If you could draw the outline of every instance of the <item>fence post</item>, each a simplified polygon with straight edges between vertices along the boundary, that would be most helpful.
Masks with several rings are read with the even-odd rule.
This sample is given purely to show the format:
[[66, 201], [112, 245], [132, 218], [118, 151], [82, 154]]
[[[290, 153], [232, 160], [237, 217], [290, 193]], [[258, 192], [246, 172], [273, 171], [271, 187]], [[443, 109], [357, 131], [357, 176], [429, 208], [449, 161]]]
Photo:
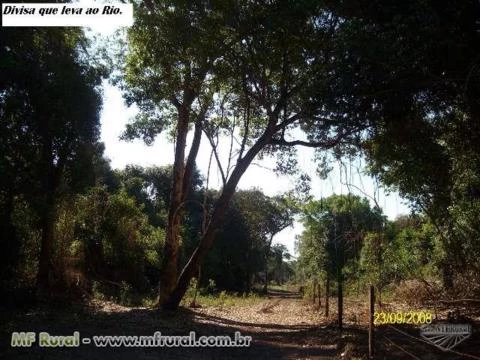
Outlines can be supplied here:
[[369, 297], [369, 340], [368, 338], [369, 344], [368, 343], [369, 349], [369, 359], [373, 359], [374, 357], [374, 311], [375, 311], [374, 307], [375, 299], [374, 286], [372, 285], [370, 286]]
[[322, 285], [320, 281], [317, 288], [318, 290], [318, 298], [319, 304], [318, 302], [319, 308], [321, 311], [322, 301]]
[[329, 301], [330, 283], [330, 279], [328, 275], [327, 276], [326, 283], [325, 300], [325, 317], [328, 318], [329, 316]]

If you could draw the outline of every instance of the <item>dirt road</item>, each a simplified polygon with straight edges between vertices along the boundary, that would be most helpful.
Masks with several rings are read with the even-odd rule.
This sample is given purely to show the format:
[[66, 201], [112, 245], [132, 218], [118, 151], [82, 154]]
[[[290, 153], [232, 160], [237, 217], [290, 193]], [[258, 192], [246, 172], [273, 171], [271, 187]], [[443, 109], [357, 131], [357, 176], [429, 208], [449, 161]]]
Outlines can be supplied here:
[[[331, 305], [332, 318], [326, 320], [318, 306], [303, 300], [296, 293], [276, 291], [269, 294], [269, 298], [262, 299], [252, 305], [207, 307], [193, 309], [183, 308], [173, 314], [145, 308], [128, 308], [105, 302], [94, 303], [95, 307], [50, 305], [42, 309], [15, 312], [2, 310], [0, 314], [0, 359], [89, 359], [138, 359], [142, 360], [165, 359], [273, 359], [352, 360], [367, 359], [367, 334], [365, 324], [365, 307], [361, 300], [347, 302], [344, 331], [340, 333], [335, 325], [335, 301]], [[181, 348], [165, 347], [96, 347], [93, 343], [67, 348], [40, 347], [37, 342], [29, 348], [11, 347], [11, 333], [15, 332], [47, 332], [52, 335], [70, 335], [77, 330], [83, 339], [99, 335], [130, 335], [134, 336], [151, 335], [158, 331], [163, 335], [187, 335], [194, 330], [197, 336], [228, 335], [234, 338], [236, 331], [253, 339], [250, 347], [185, 347]], [[452, 360], [465, 358], [458, 354], [444, 353], [430, 345], [401, 334], [387, 327], [376, 329], [377, 343], [377, 359], [393, 359]], [[475, 355], [480, 335], [475, 331], [460, 350]], [[419, 329], [397, 327], [415, 337]]]
[[[313, 306], [305, 303], [297, 294], [277, 292], [270, 294], [270, 298], [251, 306], [211, 307], [192, 309], [183, 308], [178, 313], [161, 313], [155, 310], [142, 308], [127, 308], [104, 302], [100, 308], [93, 311], [80, 306], [66, 309], [59, 306], [17, 313], [3, 311], [0, 315], [2, 320], [0, 347], [0, 358], [13, 359], [156, 359], [238, 359], [242, 358], [255, 359], [335, 359], [339, 353], [341, 344], [350, 336], [356, 336], [355, 333], [339, 335], [333, 326], [320, 325], [321, 316]], [[237, 348], [228, 347], [218, 348], [189, 347], [185, 348], [151, 347], [147, 348], [133, 347], [96, 347], [92, 344], [71, 348], [53, 348], [39, 347], [38, 343], [29, 348], [11, 347], [11, 334], [11, 332], [47, 332], [51, 335], [70, 335], [75, 331], [80, 332], [81, 337], [92, 337], [96, 335], [152, 335], [158, 330], [164, 335], [188, 335], [190, 331], [195, 331], [197, 336], [226, 335], [233, 337], [238, 330], [243, 336], [252, 336], [251, 347]]]

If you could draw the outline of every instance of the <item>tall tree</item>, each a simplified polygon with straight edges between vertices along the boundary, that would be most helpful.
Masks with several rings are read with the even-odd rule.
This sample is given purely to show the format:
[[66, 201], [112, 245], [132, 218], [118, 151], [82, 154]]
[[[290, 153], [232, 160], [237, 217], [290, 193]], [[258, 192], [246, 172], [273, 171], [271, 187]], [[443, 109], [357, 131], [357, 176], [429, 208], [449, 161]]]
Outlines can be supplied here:
[[[86, 41], [81, 30], [73, 29], [48, 29], [44, 28], [14, 29], [3, 28], [0, 40], [1, 64], [1, 75], [0, 82], [2, 86], [0, 99], [1, 109], [2, 144], [6, 144], [2, 165], [6, 167], [7, 173], [16, 173], [7, 186], [7, 193], [25, 195], [30, 203], [36, 210], [40, 219], [41, 237], [41, 246], [37, 284], [39, 291], [44, 292], [51, 286], [54, 279], [54, 272], [52, 266], [53, 239], [56, 203], [61, 193], [83, 184], [90, 179], [93, 172], [92, 159], [98, 148], [95, 144], [99, 135], [99, 112], [101, 104], [101, 98], [96, 86], [100, 85], [102, 70], [91, 65], [86, 54], [79, 50], [86, 47]], [[81, 179], [81, 182], [74, 183], [73, 179]], [[78, 164], [89, 165], [79, 168]], [[78, 176], [78, 171], [82, 171], [82, 176]], [[22, 152], [22, 148], [27, 148], [26, 152]]]
[[[332, 100], [327, 98], [327, 79], [332, 76], [331, 42], [338, 25], [338, 18], [321, 9], [318, 2], [291, 1], [267, 3], [199, 0], [194, 2], [174, 1], [141, 4], [136, 7], [136, 22], [129, 32], [129, 47], [125, 72], [127, 101], [138, 103], [141, 112], [136, 121], [127, 128], [128, 137], [142, 137], [150, 143], [158, 133], [170, 126], [175, 135], [175, 157], [172, 195], [170, 201], [163, 270], [160, 288], [160, 305], [164, 308], [176, 308], [184, 294], [190, 281], [213, 244], [216, 230], [220, 227], [229, 203], [244, 172], [259, 154], [291, 153], [290, 147], [301, 146], [326, 149], [357, 140], [358, 133], [369, 124], [359, 117], [345, 118], [341, 112], [335, 113], [326, 109]], [[182, 209], [202, 134], [210, 143], [223, 184], [219, 197], [209, 216], [209, 220], [198, 246], [178, 276], [179, 231], [182, 219]], [[185, 156], [187, 135], [193, 125], [193, 136], [189, 154]], [[223, 135], [230, 139], [226, 157], [221, 152]], [[298, 137], [302, 129], [307, 135]]]
[[[345, 267], [358, 261], [365, 234], [369, 231], [380, 230], [383, 225], [384, 219], [379, 208], [370, 208], [368, 200], [350, 194], [348, 195], [333, 195], [320, 201], [313, 201], [306, 205], [303, 220], [305, 231], [300, 240], [301, 260], [305, 257], [311, 261], [321, 261], [321, 264], [311, 264], [316, 269], [323, 269], [326, 273], [327, 278], [332, 278], [337, 281], [338, 291], [338, 324], [342, 329], [343, 321], [343, 285], [345, 278]], [[302, 244], [303, 240], [307, 243]]]
[[[269, 276], [268, 278], [269, 269], [268, 265], [270, 256], [273, 254], [277, 260], [278, 258], [278, 246], [272, 254], [272, 242], [275, 236], [283, 230], [293, 225], [294, 215], [297, 211], [296, 206], [287, 198], [277, 196], [271, 199], [266, 207], [267, 222], [266, 227], [266, 232], [268, 239], [265, 244], [264, 251], [264, 262], [265, 266], [264, 270], [265, 274], [264, 292], [268, 293], [268, 288]], [[281, 259], [280, 264], [281, 267], [283, 260], [283, 256], [280, 256]], [[277, 262], [274, 264], [278, 264], [278, 260]]]
[[[268, 271], [268, 263], [271, 253], [270, 249], [273, 236], [293, 222], [292, 211], [289, 205], [282, 197], [268, 197], [258, 189], [240, 190], [235, 193], [226, 214], [225, 219], [216, 235], [215, 242], [205, 261], [202, 271], [204, 283], [208, 278], [214, 279], [218, 289], [247, 292], [251, 290], [252, 284], [258, 274], [263, 271]], [[214, 200], [209, 198], [210, 203]]]
[[346, 94], [343, 106], [346, 114], [364, 109], [376, 123], [363, 146], [370, 163], [370, 169], [387, 185], [397, 188], [401, 194], [411, 200], [416, 209], [427, 214], [442, 238], [445, 252], [444, 267], [444, 281], [446, 288], [452, 288], [452, 271], [463, 273], [467, 267], [478, 274], [476, 257], [479, 253], [478, 238], [479, 180], [480, 109], [479, 34], [480, 4], [476, 1], [426, 1], [412, 0], [400, 2], [371, 1], [367, 2], [353, 0], [340, 3], [328, 2], [331, 12], [343, 18], [338, 30], [342, 41], [337, 43], [338, 75], [337, 87], [331, 89]]

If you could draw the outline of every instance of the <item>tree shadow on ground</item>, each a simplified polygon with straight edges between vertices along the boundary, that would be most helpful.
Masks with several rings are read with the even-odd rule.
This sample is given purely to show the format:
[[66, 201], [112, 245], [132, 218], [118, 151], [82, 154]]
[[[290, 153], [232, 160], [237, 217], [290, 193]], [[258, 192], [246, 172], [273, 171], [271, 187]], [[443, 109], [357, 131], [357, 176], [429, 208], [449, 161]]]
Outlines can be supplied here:
[[277, 289], [268, 289], [268, 297], [275, 298], [283, 298], [300, 299], [302, 298], [301, 294], [297, 292], [293, 292], [285, 290]]
[[[251, 359], [334, 359], [339, 350], [338, 341], [341, 336], [333, 327], [293, 326], [249, 323], [200, 314], [189, 309], [182, 308], [177, 312], [173, 313], [141, 308], [120, 312], [94, 312], [81, 306], [69, 306], [68, 308], [46, 307], [19, 313], [0, 311], [0, 349], [0, 358], [15, 359], [143, 359], [238, 359], [242, 358]], [[164, 347], [151, 347], [147, 348], [133, 347], [96, 347], [92, 344], [80, 346], [76, 348], [52, 348], [40, 347], [37, 342], [30, 348], [10, 347], [11, 335], [13, 331], [20, 332], [37, 332], [47, 332], [51, 335], [70, 335], [79, 330], [81, 338], [97, 335], [153, 335], [157, 330], [164, 335], [187, 335], [194, 330], [197, 336], [228, 335], [233, 338], [238, 330], [244, 336], [252, 336], [251, 347], [223, 347], [219, 348], [209, 347], [186, 347], [182, 348]]]
[[[180, 307], [178, 312], [162, 312], [156, 309], [138, 308], [128, 309], [120, 307], [109, 311], [100, 311], [81, 305], [64, 305], [58, 303], [27, 310], [0, 310], [0, 358], [25, 360], [34, 359], [108, 359], [138, 359], [142, 360], [157, 359], [320, 359], [365, 359], [367, 351], [367, 334], [365, 328], [349, 326], [341, 334], [336, 327], [328, 324], [309, 325], [305, 324], [288, 325], [230, 319], [221, 315], [213, 315], [200, 311]], [[198, 340], [199, 336], [228, 335], [233, 339], [237, 330], [243, 336], [252, 336], [252, 343], [250, 347], [237, 348], [231, 347], [185, 347], [181, 348], [165, 347], [96, 347], [92, 344], [80, 346], [76, 348], [52, 348], [40, 347], [37, 342], [29, 348], [11, 347], [11, 334], [13, 332], [47, 332], [52, 335], [70, 335], [75, 331], [79, 331], [82, 338], [91, 338], [97, 335], [123, 335], [152, 336], [157, 330], [163, 335], [189, 335], [190, 331], [195, 331]], [[428, 344], [417, 342], [394, 331], [388, 327], [377, 327], [376, 332], [377, 359], [404, 359], [409, 357], [397, 347], [398, 345], [423, 360], [463, 359], [463, 357], [450, 353], [445, 353]], [[471, 354], [477, 354], [480, 341], [480, 334], [476, 325], [472, 337], [454, 349]], [[395, 325], [412, 336], [418, 336], [418, 328]], [[350, 344], [354, 344], [353, 357], [346, 356]], [[392, 345], [390, 340], [397, 344]]]

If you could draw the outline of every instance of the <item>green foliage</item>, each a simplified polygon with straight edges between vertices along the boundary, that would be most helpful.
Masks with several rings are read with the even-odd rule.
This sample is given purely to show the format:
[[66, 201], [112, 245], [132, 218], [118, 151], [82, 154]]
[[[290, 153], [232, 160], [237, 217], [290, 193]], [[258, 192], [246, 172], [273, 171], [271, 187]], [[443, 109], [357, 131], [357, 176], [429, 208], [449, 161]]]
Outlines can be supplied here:
[[92, 286], [91, 290], [93, 298], [100, 300], [106, 300], [105, 296], [102, 291], [101, 288], [101, 284], [97, 281], [93, 280], [95, 281], [92, 281]]
[[402, 282], [409, 280], [433, 280], [438, 278], [438, 267], [442, 256], [438, 253], [441, 248], [433, 226], [425, 219], [415, 216], [399, 217], [395, 222], [390, 222], [384, 232], [376, 232], [367, 234], [360, 256], [360, 275], [364, 284], [374, 284], [380, 292], [389, 284], [398, 285]]
[[207, 293], [212, 293], [216, 292], [216, 284], [214, 280], [212, 279], [208, 279], [208, 283], [205, 289]]
[[393, 280], [397, 273], [395, 267], [390, 265], [396, 260], [396, 255], [391, 246], [389, 246], [389, 239], [382, 233], [376, 233], [372, 232], [367, 234], [366, 234], [361, 252], [360, 261], [360, 268], [362, 272], [364, 280], [369, 284], [373, 284], [380, 291]]
[[299, 261], [302, 270], [310, 276], [317, 277], [323, 270], [330, 276], [335, 278], [341, 275], [346, 267], [357, 262], [366, 232], [375, 230], [382, 229], [384, 220], [379, 209], [371, 209], [368, 200], [352, 195], [333, 195], [328, 198], [317, 201], [312, 201], [305, 205], [302, 221], [305, 229], [299, 239], [298, 248], [300, 254]]
[[120, 295], [120, 304], [125, 305], [131, 305], [131, 303], [130, 294], [132, 290], [132, 286], [128, 283], [124, 281], [121, 282]]
[[283, 260], [287, 256], [284, 248], [271, 249], [271, 242], [275, 234], [291, 224], [293, 220], [292, 209], [285, 200], [279, 197], [270, 198], [257, 189], [239, 191], [235, 194], [230, 207], [226, 215], [226, 219], [217, 236], [215, 244], [210, 253], [202, 270], [206, 278], [214, 278], [218, 289], [231, 291], [250, 292], [255, 274], [266, 270], [267, 261], [272, 260], [272, 275], [280, 281], [283, 268]]
[[[65, 171], [65, 177], [57, 180], [66, 186], [76, 188], [91, 184], [92, 176], [91, 160], [94, 152], [94, 145], [99, 136], [99, 113], [101, 106], [101, 99], [98, 87], [105, 72], [103, 68], [95, 67], [80, 50], [88, 45], [82, 31], [77, 29], [55, 29], [39, 28], [11, 29], [3, 28], [0, 45], [1, 57], [1, 81], [4, 85], [0, 99], [2, 123], [2, 161], [1, 165], [3, 174], [10, 173], [13, 169], [20, 170], [26, 175], [22, 184], [11, 184], [18, 191], [31, 194], [42, 185], [42, 177], [46, 177], [53, 166], [61, 173]], [[78, 170], [83, 175], [78, 177]]]
[[[141, 138], [150, 145], [161, 131], [185, 135], [197, 124], [216, 150], [221, 138], [230, 137], [237, 163], [230, 158], [222, 178], [229, 189], [218, 213], [215, 202], [225, 191], [204, 193], [201, 176], [195, 170], [186, 199], [182, 198], [179, 261], [175, 268], [185, 265], [204, 234], [203, 219], [224, 211], [244, 171], [255, 157], [276, 156], [278, 173], [297, 174], [296, 144], [333, 150], [334, 156], [350, 155], [360, 148], [367, 157], [369, 169], [385, 185], [400, 192], [422, 216], [402, 218], [387, 224], [379, 208], [371, 208], [366, 200], [350, 195], [335, 195], [319, 201], [310, 201], [302, 208], [304, 231], [298, 240], [299, 261], [290, 265], [285, 248], [271, 243], [274, 235], [292, 224], [296, 203], [285, 197], [270, 198], [257, 190], [237, 192], [224, 220], [206, 223], [222, 225], [202, 272], [203, 293], [221, 291], [217, 301], [225, 306], [229, 298], [228, 290], [249, 292], [259, 272], [281, 284], [296, 266], [297, 278], [316, 282], [327, 276], [373, 283], [379, 288], [401, 281], [442, 276], [445, 288], [479, 292], [480, 222], [480, 86], [478, 29], [474, 25], [479, 6], [473, 1], [456, 2], [411, 0], [400, 2], [311, 1], [253, 2], [172, 0], [161, 2], [135, 2], [135, 25], [128, 30], [128, 48], [119, 73], [127, 104], [137, 104], [140, 112], [124, 133], [124, 139]], [[93, 282], [93, 295], [133, 304], [135, 291], [151, 291], [158, 281], [172, 189], [172, 167], [131, 167], [111, 172], [99, 140], [100, 84], [107, 71], [88, 55], [86, 38], [80, 29], [40, 28], [0, 29], [0, 228], [1, 240], [0, 271], [1, 287], [8, 290], [15, 278], [32, 287], [38, 270], [49, 266], [46, 280], [85, 274]], [[309, 175], [298, 174], [297, 191], [309, 200]], [[318, 152], [321, 177], [329, 172], [326, 153]], [[201, 209], [204, 194], [207, 199], [206, 209]], [[180, 169], [187, 159], [179, 157]]]
[[[14, 227], [16, 240], [19, 242], [16, 262], [16, 266], [11, 270], [10, 277], [4, 273], [1, 279], [4, 281], [7, 288], [30, 288], [34, 285], [38, 268], [38, 257], [40, 245], [41, 233], [38, 227], [38, 215], [32, 208], [28, 202], [21, 198], [17, 198], [14, 202], [11, 217], [12, 226]], [[5, 248], [5, 251], [8, 252], [9, 248]]]
[[139, 289], [146, 288], [145, 280], [146, 267], [158, 268], [161, 257], [161, 248], [164, 234], [162, 230], [154, 227], [148, 223], [148, 218], [136, 204], [135, 199], [128, 196], [124, 191], [111, 195], [102, 188], [94, 188], [86, 195], [79, 198], [78, 207], [78, 214], [76, 220], [76, 236], [83, 243], [86, 266], [86, 271], [94, 277], [105, 277], [115, 282], [126, 281]]
[[[360, 115], [371, 118], [376, 124], [365, 137], [362, 145], [368, 158], [370, 171], [381, 179], [384, 184], [400, 191], [401, 195], [409, 199], [416, 211], [429, 216], [444, 257], [435, 262], [442, 274], [445, 288], [453, 289], [455, 279], [470, 278], [472, 283], [466, 286], [463, 280], [456, 290], [476, 287], [473, 274], [480, 274], [478, 266], [479, 244], [479, 186], [480, 102], [478, 96], [480, 87], [478, 27], [475, 23], [479, 15], [478, 2], [464, 1], [453, 3], [442, 1], [408, 1], [386, 4], [374, 1], [361, 7], [353, 2], [348, 1], [341, 4], [329, 3], [332, 13], [343, 18], [339, 26], [339, 41], [335, 47], [338, 79], [331, 91], [347, 94], [341, 106], [348, 116]], [[406, 242], [412, 236], [406, 232], [401, 235]]]
[[190, 282], [189, 286], [186, 292], [185, 297], [191, 301], [193, 301], [195, 292], [197, 291], [198, 282], [197, 278], [192, 278]]
[[[317, 2], [294, 1], [278, 2], [173, 1], [161, 2], [135, 3], [136, 23], [129, 29], [126, 65], [123, 69], [125, 97], [128, 103], [136, 103], [141, 113], [127, 129], [125, 138], [141, 138], [150, 145], [158, 133], [166, 131], [175, 135], [176, 146], [174, 168], [174, 182], [177, 186], [172, 196], [162, 275], [163, 289], [160, 300], [165, 307], [175, 308], [203, 260], [225, 215], [230, 201], [243, 174], [256, 157], [280, 154], [278, 171], [294, 173], [296, 164], [294, 146], [299, 145], [322, 149], [347, 146], [358, 142], [361, 132], [371, 125], [367, 117], [358, 116], [347, 119], [343, 110], [330, 105], [344, 102], [344, 95], [329, 96], [329, 83], [337, 80], [332, 53], [339, 20]], [[180, 247], [179, 226], [184, 217], [176, 212], [186, 188], [183, 178], [197, 154], [195, 148], [203, 135], [209, 140], [217, 162], [221, 162], [217, 151], [222, 137], [230, 136], [231, 145], [227, 163], [221, 173], [223, 184], [218, 203], [213, 205], [212, 216], [200, 241], [202, 251], [195, 252], [177, 277], [179, 258], [175, 249]], [[250, 287], [251, 277], [260, 263], [265, 266], [269, 251], [264, 251], [263, 261], [257, 259], [258, 249], [262, 247], [256, 236], [249, 236], [242, 245], [253, 250], [244, 261], [247, 267], [244, 278], [237, 281], [237, 286]], [[297, 192], [308, 195], [308, 174], [300, 174]], [[194, 127], [195, 131], [188, 161], [185, 153], [187, 134]]]
[[314, 277], [310, 278], [304, 282], [303, 283], [303, 298], [307, 300], [309, 300], [313, 299], [314, 283], [315, 285], [316, 279], [317, 278], [312, 278]]
[[[181, 103], [190, 96], [190, 102], [194, 100], [194, 93], [204, 102], [209, 103], [213, 89], [202, 84], [210, 70], [215, 66], [215, 60], [221, 56], [221, 50], [227, 40], [227, 28], [219, 26], [226, 15], [222, 11], [228, 9], [228, 4], [216, 2], [217, 11], [209, 11], [207, 4], [201, 1], [193, 3], [181, 1], [167, 1], [147, 7], [135, 4], [135, 24], [128, 31], [129, 48], [122, 71], [126, 99], [129, 104], [136, 102], [141, 111], [133, 123], [128, 126], [124, 136], [129, 140], [140, 136], [147, 143], [152, 143], [156, 135], [162, 131], [175, 128], [175, 112], [171, 102], [172, 96], [177, 97]], [[189, 86], [192, 94], [187, 95], [185, 99], [180, 99], [184, 85]], [[195, 104], [195, 110], [200, 112], [202, 105]], [[210, 79], [210, 85], [214, 85], [214, 79]]]
[[[2, 28], [0, 38], [0, 152], [0, 172], [2, 176], [0, 183], [0, 230], [3, 235], [1, 244], [4, 251], [0, 262], [2, 278], [11, 278], [16, 269], [22, 266], [22, 250], [35, 255], [28, 259], [29, 269], [28, 280], [37, 275], [37, 286], [46, 288], [60, 284], [63, 265], [61, 260], [67, 248], [58, 246], [62, 239], [54, 239], [55, 225], [58, 232], [67, 237], [68, 233], [62, 233], [67, 220], [62, 218], [66, 213], [57, 213], [62, 200], [93, 185], [102, 147], [97, 142], [99, 138], [101, 99], [99, 88], [102, 78], [106, 73], [105, 69], [92, 61], [85, 50], [88, 44], [82, 30], [73, 28], [32, 28], [19, 29]], [[38, 222], [29, 228], [14, 221], [15, 209], [19, 202], [25, 203], [21, 206], [38, 216]], [[40, 243], [32, 244], [22, 232], [28, 228], [27, 232], [35, 236], [40, 232]]]
[[281, 285], [286, 282], [292, 277], [293, 271], [289, 263], [285, 261], [290, 259], [291, 255], [289, 254], [287, 249], [285, 245], [281, 244], [276, 244], [271, 247], [268, 259], [268, 265], [267, 269], [269, 282], [275, 281], [277, 285]]
[[[204, 307], [216, 307], [220, 308], [241, 307], [246, 307], [259, 304], [264, 301], [264, 298], [253, 292], [248, 294], [244, 293], [241, 294], [237, 293], [230, 293], [223, 291], [219, 293], [213, 294], [200, 293], [197, 297], [197, 305]], [[182, 301], [182, 305], [187, 306], [189, 305], [192, 298], [186, 295]]]
[[339, 274], [357, 293], [365, 288], [372, 283], [380, 293], [390, 285], [397, 285], [409, 280], [434, 281], [441, 275], [442, 264], [445, 260], [442, 243], [434, 226], [425, 217], [413, 216], [403, 216], [392, 222], [387, 222], [377, 208], [371, 209], [367, 200], [350, 195], [334, 195], [329, 198], [310, 202], [305, 206], [303, 221], [305, 229], [298, 241], [299, 258], [296, 270], [297, 276], [306, 287], [307, 297], [312, 295], [311, 290], [315, 281], [323, 281], [325, 274], [332, 279], [338, 279]]

